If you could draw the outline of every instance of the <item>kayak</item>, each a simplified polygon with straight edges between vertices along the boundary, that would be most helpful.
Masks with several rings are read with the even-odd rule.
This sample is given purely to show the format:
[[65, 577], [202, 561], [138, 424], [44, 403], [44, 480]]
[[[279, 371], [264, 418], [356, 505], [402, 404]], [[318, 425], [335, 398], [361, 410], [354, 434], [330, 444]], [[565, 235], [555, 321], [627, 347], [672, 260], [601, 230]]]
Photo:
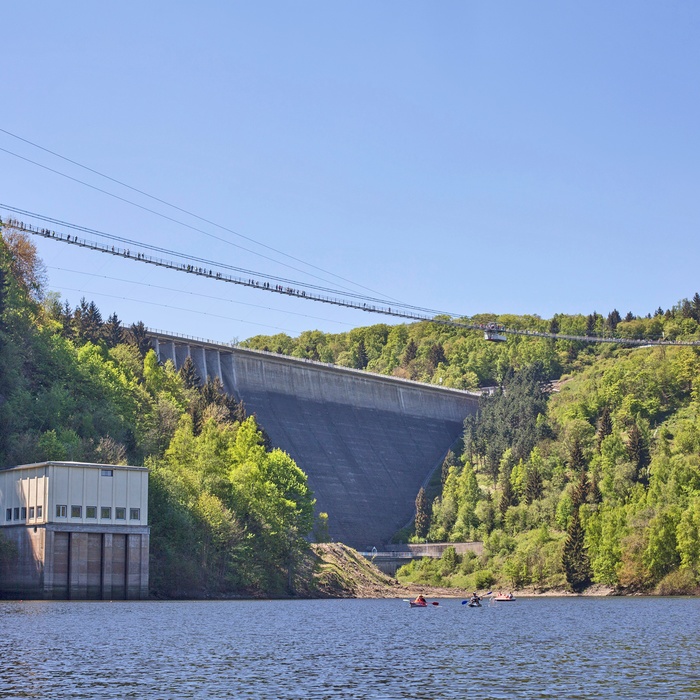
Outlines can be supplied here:
[[423, 608], [428, 607], [427, 603], [418, 603], [411, 601], [409, 602], [411, 608], [416, 607]]
[[515, 601], [515, 598], [511, 596], [497, 596], [493, 599], [497, 602], [511, 602]]
[[479, 602], [470, 602], [469, 604], [468, 602], [468, 607], [481, 607], [481, 603]]

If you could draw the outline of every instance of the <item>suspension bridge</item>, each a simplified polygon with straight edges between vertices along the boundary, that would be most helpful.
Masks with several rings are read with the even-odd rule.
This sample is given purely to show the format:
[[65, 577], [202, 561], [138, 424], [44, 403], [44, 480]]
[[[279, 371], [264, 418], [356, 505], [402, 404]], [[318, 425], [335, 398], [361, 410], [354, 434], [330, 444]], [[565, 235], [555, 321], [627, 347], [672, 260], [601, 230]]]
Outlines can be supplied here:
[[[247, 287], [270, 293], [382, 315], [414, 321], [423, 321], [483, 332], [486, 340], [501, 341], [508, 335], [583, 342], [615, 344], [630, 346], [700, 346], [700, 340], [684, 340], [591, 335], [574, 335], [537, 330], [509, 328], [500, 324], [471, 323], [466, 317], [399, 302], [389, 303], [385, 300], [349, 292], [341, 292], [317, 285], [297, 282], [286, 278], [272, 276], [189, 255], [62, 222], [63, 225], [108, 239], [106, 243], [30, 223], [12, 217], [0, 218], [0, 224], [7, 228], [34, 236], [38, 236], [61, 243], [127, 259], [142, 264], [160, 267], [225, 283]], [[48, 222], [57, 220], [1, 204], [0, 208]], [[153, 252], [164, 254], [170, 258], [155, 256]]]

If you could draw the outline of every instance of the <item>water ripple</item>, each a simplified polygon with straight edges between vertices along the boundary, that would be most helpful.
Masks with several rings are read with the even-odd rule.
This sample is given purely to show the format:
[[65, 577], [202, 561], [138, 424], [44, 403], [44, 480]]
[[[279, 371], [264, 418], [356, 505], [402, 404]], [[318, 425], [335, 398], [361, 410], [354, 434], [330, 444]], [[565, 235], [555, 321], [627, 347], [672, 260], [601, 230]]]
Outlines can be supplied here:
[[591, 699], [700, 698], [699, 647], [700, 599], [610, 598], [600, 599], [542, 598], [470, 610], [455, 600], [442, 600], [440, 606], [416, 611], [397, 600], [166, 602], [87, 603], [59, 602], [0, 603], [1, 636], [0, 698], [219, 698], [334, 699], [468, 698], [478, 700], [569, 698]]

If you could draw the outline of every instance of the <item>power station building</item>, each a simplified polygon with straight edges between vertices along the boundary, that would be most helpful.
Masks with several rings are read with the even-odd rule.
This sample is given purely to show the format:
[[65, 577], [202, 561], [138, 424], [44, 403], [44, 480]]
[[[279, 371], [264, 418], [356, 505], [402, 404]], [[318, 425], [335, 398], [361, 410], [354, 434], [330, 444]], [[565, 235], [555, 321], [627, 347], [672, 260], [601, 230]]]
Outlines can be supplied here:
[[0, 592], [3, 597], [65, 599], [139, 599], [148, 597], [149, 553], [148, 500], [148, 469], [141, 467], [51, 461], [0, 469], [0, 532], [12, 550], [0, 569]]

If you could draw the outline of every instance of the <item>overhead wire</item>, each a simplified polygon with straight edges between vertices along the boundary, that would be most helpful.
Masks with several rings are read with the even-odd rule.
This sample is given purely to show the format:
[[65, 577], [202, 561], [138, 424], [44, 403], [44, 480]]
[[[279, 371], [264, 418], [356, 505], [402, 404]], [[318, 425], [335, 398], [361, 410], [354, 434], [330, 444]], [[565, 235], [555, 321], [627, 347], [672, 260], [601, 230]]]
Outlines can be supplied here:
[[46, 266], [50, 269], [69, 273], [115, 281], [123, 283], [137, 285], [159, 290], [184, 294], [195, 297], [202, 298], [259, 309], [275, 311], [289, 315], [348, 326], [352, 326], [351, 323], [301, 313], [287, 310], [276, 309], [272, 307], [229, 299], [225, 299], [219, 296], [211, 295], [144, 282], [119, 278], [107, 275], [53, 266]]
[[637, 346], [653, 345], [674, 346], [700, 346], [700, 341], [659, 340], [653, 339], [638, 339], [615, 337], [585, 336], [508, 328], [498, 324], [484, 324], [471, 322], [452, 317], [448, 314], [442, 314], [432, 317], [401, 306], [390, 307], [343, 298], [331, 298], [297, 289], [277, 285], [273, 288], [267, 282], [261, 286], [259, 281], [253, 279], [245, 280], [204, 268], [174, 263], [170, 261], [151, 258], [139, 252], [134, 258], [130, 251], [108, 246], [58, 233], [47, 229], [38, 229], [18, 221], [10, 220], [7, 225], [21, 231], [53, 240], [141, 262], [198, 276], [298, 298], [395, 317], [428, 322], [484, 332], [486, 339], [502, 339], [497, 336], [502, 333], [522, 336], [576, 341], [592, 343], [604, 343]]
[[197, 309], [188, 309], [181, 307], [154, 302], [142, 299], [137, 299], [100, 292], [92, 291], [62, 286], [58, 286], [57, 289], [110, 298], [150, 305], [185, 312], [233, 321], [251, 325], [264, 327], [293, 334], [292, 330], [272, 325], [242, 319], [238, 319]]
[[[305, 283], [291, 279], [267, 274], [215, 261], [149, 244], [62, 221], [39, 214], [1, 203], [0, 209], [24, 215], [45, 222], [56, 223], [71, 229], [89, 233], [113, 241], [117, 241], [123, 244], [156, 252], [182, 259], [190, 263], [202, 264], [211, 269], [216, 268], [223, 269], [283, 284], [329, 294], [343, 295], [371, 304], [386, 304], [386, 299], [379, 299], [351, 292]], [[448, 312], [429, 309], [407, 304], [396, 303], [394, 306], [434, 315], [455, 315]], [[57, 240], [63, 240], [61, 236], [54, 231]], [[37, 234], [36, 230], [32, 229], [29, 233]], [[130, 247], [127, 252], [132, 252]], [[53, 238], [55, 236], [44, 236]], [[82, 247], [91, 247], [87, 245]]]
[[[157, 202], [252, 243], [273, 252], [348, 283], [355, 287], [363, 289], [378, 294], [386, 299], [396, 300], [370, 288], [356, 282], [254, 239], [223, 225], [217, 223], [179, 206], [162, 199], [58, 153], [0, 127], [0, 132], [19, 140], [47, 153]], [[1, 151], [66, 178], [124, 202], [213, 238], [269, 260], [324, 281], [329, 281], [313, 274], [233, 243], [227, 239], [216, 236], [206, 231], [190, 225], [144, 206], [56, 170], [4, 148], [0, 148]]]

